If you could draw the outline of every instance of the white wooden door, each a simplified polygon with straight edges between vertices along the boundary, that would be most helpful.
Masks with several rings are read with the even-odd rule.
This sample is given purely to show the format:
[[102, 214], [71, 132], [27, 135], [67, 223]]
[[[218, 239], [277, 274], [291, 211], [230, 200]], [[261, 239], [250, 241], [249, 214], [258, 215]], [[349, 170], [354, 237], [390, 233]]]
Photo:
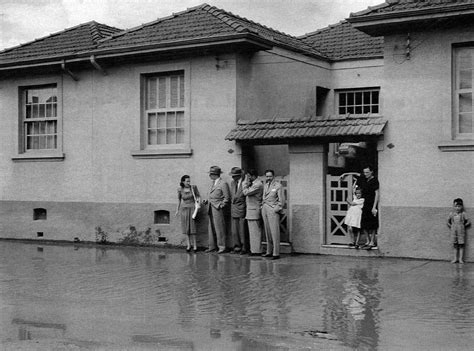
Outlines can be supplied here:
[[326, 244], [349, 244], [351, 240], [346, 227], [344, 224], [344, 219], [349, 206], [345, 200], [352, 197], [352, 186], [355, 179], [350, 175], [341, 180], [339, 176], [335, 176], [327, 175], [327, 197], [326, 206], [327, 210], [326, 217], [326, 233], [327, 231], [326, 240]]

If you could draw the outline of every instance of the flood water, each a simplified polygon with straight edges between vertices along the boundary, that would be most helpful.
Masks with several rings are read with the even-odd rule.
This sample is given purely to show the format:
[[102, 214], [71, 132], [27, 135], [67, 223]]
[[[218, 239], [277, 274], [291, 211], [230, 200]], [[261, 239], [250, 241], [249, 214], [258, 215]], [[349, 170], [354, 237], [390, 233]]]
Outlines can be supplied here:
[[374, 350], [471, 350], [474, 344], [474, 264], [454, 265], [447, 262], [303, 255], [285, 256], [276, 261], [230, 254], [221, 255], [204, 253], [188, 254], [184, 250], [50, 245], [0, 241], [0, 350], [281, 350]]

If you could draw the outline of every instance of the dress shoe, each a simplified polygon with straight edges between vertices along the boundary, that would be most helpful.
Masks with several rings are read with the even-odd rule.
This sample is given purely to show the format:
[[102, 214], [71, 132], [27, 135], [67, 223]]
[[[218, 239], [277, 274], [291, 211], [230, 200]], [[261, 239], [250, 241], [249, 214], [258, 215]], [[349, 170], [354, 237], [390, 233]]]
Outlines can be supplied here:
[[261, 253], [250, 253], [249, 256], [253, 257], [257, 256], [261, 256]]
[[226, 252], [226, 250], [224, 249], [219, 249], [217, 253], [220, 254], [222, 254]]
[[191, 250], [190, 246], [189, 248], [186, 248], [187, 253], [188, 252], [192, 251]]
[[217, 249], [213, 249], [209, 248], [204, 251], [207, 253], [213, 252], [217, 251]]
[[197, 248], [194, 248], [193, 251], [195, 253], [198, 251]]
[[271, 260], [275, 260], [280, 259], [280, 256], [273, 256], [272, 255]]
[[262, 254], [261, 256], [266, 258], [271, 257], [272, 257], [272, 254], [271, 254], [265, 253], [267, 254]]

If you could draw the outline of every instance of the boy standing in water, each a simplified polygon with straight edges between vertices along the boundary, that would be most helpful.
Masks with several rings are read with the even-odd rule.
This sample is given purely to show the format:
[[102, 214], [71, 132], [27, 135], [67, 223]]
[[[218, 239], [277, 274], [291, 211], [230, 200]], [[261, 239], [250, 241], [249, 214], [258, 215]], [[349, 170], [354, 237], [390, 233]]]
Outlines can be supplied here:
[[449, 215], [447, 223], [448, 227], [450, 228], [454, 251], [454, 259], [450, 262], [454, 263], [458, 262], [462, 264], [465, 261], [463, 261], [466, 232], [466, 228], [472, 224], [464, 211], [463, 200], [457, 197], [453, 202], [454, 209]]

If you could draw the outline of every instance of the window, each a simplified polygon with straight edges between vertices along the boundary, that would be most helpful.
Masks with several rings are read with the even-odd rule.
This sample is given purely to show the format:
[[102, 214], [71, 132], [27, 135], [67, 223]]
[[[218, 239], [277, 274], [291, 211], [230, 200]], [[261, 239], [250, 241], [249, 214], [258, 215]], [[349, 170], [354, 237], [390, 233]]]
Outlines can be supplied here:
[[146, 110], [147, 146], [184, 144], [185, 121], [184, 90], [184, 72], [180, 71], [172, 73], [148, 77], [146, 79]]
[[142, 75], [142, 109], [140, 150], [131, 152], [134, 157], [188, 157], [191, 153], [189, 146], [189, 111], [188, 107], [189, 103], [189, 84], [184, 69]]
[[474, 139], [474, 133], [473, 89], [474, 75], [474, 47], [461, 47], [455, 49], [455, 69], [454, 100], [453, 127], [455, 139]]
[[357, 90], [351, 90], [339, 91], [337, 92], [338, 100], [338, 115], [356, 115], [379, 114], [379, 89], [359, 89]]
[[61, 111], [59, 101], [59, 90], [57, 84], [42, 85], [25, 87], [19, 89], [20, 101], [19, 134], [19, 149], [18, 156], [13, 158], [15, 160], [29, 160], [49, 158], [58, 160], [64, 157], [61, 152]]
[[24, 90], [24, 115], [23, 122], [24, 144], [24, 151], [27, 152], [31, 150], [44, 150], [57, 149], [57, 144], [58, 136], [57, 129], [58, 125], [57, 92], [56, 86], [48, 86]]

